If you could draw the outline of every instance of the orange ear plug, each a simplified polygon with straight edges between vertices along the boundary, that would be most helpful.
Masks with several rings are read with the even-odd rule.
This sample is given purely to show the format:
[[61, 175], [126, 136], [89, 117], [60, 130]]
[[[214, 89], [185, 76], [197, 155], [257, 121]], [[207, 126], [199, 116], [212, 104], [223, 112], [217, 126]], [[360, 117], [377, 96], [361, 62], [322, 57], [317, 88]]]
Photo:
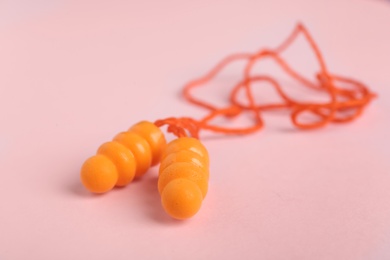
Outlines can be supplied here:
[[160, 193], [163, 206], [167, 213], [174, 218], [179, 219], [183, 219], [191, 217], [196, 214], [200, 208], [201, 204], [207, 193], [208, 187], [209, 169], [208, 171], [209, 157], [206, 149], [196, 138], [183, 137], [175, 140], [169, 143], [164, 150], [160, 167], [158, 183], [158, 189]]
[[134, 177], [141, 177], [150, 168], [152, 161], [157, 160], [161, 157], [161, 152], [164, 148], [166, 144], [165, 138], [161, 130], [152, 123], [144, 121], [135, 125], [127, 132], [123, 132], [117, 135], [113, 141], [103, 144], [98, 150], [96, 155], [88, 159], [83, 165], [81, 169], [81, 180], [84, 186], [90, 191], [96, 193], [103, 193], [109, 191], [115, 186], [125, 186], [131, 182]]
[[[198, 120], [188, 117], [171, 117], [159, 120], [154, 123], [143, 121], [136, 124], [127, 131], [117, 135], [112, 142], [105, 143], [99, 149], [96, 155], [86, 160], [81, 170], [81, 180], [85, 187], [92, 192], [101, 193], [107, 192], [115, 186], [124, 186], [131, 182], [134, 177], [140, 177], [152, 166], [161, 161], [158, 182], [158, 188], [164, 210], [172, 217], [178, 219], [186, 219], [195, 215], [199, 210], [208, 190], [209, 168], [209, 158], [207, 150], [198, 139], [201, 130], [211, 131], [216, 134], [233, 135], [243, 135], [253, 133], [263, 128], [264, 124], [262, 114], [268, 111], [285, 110], [289, 112], [292, 125], [299, 129], [314, 129], [326, 126], [331, 123], [344, 123], [352, 121], [361, 116], [364, 110], [376, 96], [366, 85], [356, 80], [331, 73], [325, 63], [324, 58], [313, 38], [302, 24], [298, 24], [289, 37], [280, 45], [273, 49], [264, 49], [251, 53], [238, 53], [228, 56], [203, 76], [192, 81], [185, 85], [183, 91], [184, 98], [191, 103], [208, 110], [207, 114], [202, 118]], [[227, 66], [236, 61], [245, 61], [241, 79], [230, 89], [229, 104], [225, 107], [217, 107], [193, 96], [192, 90], [211, 81]], [[265, 59], [272, 59], [290, 79], [309, 89], [314, 93], [318, 92], [327, 95], [328, 100], [324, 102], [308, 101], [300, 101], [289, 96], [280, 83], [272, 77], [254, 73], [255, 64]], [[295, 40], [301, 34], [308, 43], [318, 63], [319, 70], [313, 78], [306, 77], [293, 69], [281, 55]], [[264, 103], [256, 102], [253, 89], [258, 82], [265, 82], [275, 89], [280, 98], [278, 102]], [[249, 115], [253, 123], [248, 126], [240, 127], [211, 124], [213, 120], [219, 117], [230, 119], [242, 115]], [[178, 138], [167, 145], [164, 136], [159, 127], [168, 125], [167, 132], [174, 134]], [[304, 114], [311, 114], [314, 120], [301, 122], [300, 117]], [[244, 92], [244, 98], [240, 98], [240, 92]]]

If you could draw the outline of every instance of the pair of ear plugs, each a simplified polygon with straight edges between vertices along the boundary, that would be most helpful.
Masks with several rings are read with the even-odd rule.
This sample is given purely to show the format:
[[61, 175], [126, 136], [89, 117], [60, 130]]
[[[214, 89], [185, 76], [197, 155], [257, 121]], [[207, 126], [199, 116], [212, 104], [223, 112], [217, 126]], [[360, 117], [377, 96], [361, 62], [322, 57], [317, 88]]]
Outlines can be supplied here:
[[209, 168], [209, 158], [207, 150], [198, 139], [190, 137], [180, 137], [167, 144], [163, 133], [154, 123], [143, 121], [134, 125], [126, 132], [119, 133], [110, 141], [100, 146], [96, 154], [85, 161], [81, 169], [81, 180], [86, 189], [93, 193], [106, 193], [116, 186], [121, 187], [126, 186], [131, 183], [134, 178], [138, 178], [144, 175], [150, 167], [160, 164], [157, 187], [161, 197], [162, 205], [167, 214], [176, 219], [186, 219], [195, 215], [199, 210], [208, 190]]

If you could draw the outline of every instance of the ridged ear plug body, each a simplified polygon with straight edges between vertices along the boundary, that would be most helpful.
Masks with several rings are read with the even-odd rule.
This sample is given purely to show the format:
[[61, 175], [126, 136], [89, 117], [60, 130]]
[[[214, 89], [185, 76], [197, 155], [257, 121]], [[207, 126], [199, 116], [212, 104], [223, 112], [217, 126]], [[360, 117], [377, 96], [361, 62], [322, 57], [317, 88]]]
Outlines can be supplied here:
[[133, 153], [129, 150], [123, 145], [117, 142], [107, 142], [99, 147], [97, 153], [105, 156], [111, 160], [115, 165], [118, 172], [118, 179], [115, 186], [125, 186], [133, 180], [135, 176], [136, 168], [136, 161]]
[[153, 161], [158, 160], [161, 156], [161, 152], [164, 148], [166, 144], [165, 137], [158, 127], [149, 122], [144, 121], [135, 125], [126, 132], [122, 132], [115, 137], [113, 141], [105, 143], [99, 147], [97, 154], [86, 160], [81, 169], [80, 175], [83, 185], [90, 191], [94, 193], [103, 193], [109, 191], [115, 186], [125, 186], [131, 182], [134, 178], [142, 176], [151, 166]]
[[166, 186], [174, 179], [182, 178], [191, 181], [195, 183], [201, 191], [204, 198], [206, 196], [208, 188], [208, 180], [206, 172], [199, 167], [191, 163], [187, 162], [177, 162], [179, 163], [174, 163], [168, 166], [165, 170], [160, 173], [158, 180], [158, 190], [161, 194]]
[[147, 141], [139, 135], [135, 133], [131, 132], [123, 132], [118, 134], [118, 135], [114, 137], [114, 141], [120, 143], [133, 153], [136, 160], [136, 171], [135, 176], [139, 177], [145, 174], [147, 170], [151, 167], [152, 157], [151, 149]]
[[209, 166], [209, 158], [207, 150], [201, 143], [198, 139], [190, 137], [182, 137], [172, 141], [168, 144], [166, 146], [162, 154], [161, 161], [163, 162], [165, 158], [166, 157], [171, 154], [181, 151], [185, 150], [187, 151], [191, 151], [198, 154], [199, 156], [203, 158], [205, 162], [207, 167]]
[[209, 159], [207, 150], [197, 139], [188, 137], [181, 137], [169, 143], [164, 150], [160, 167], [158, 183], [158, 189], [161, 195], [161, 199], [164, 210], [172, 217], [178, 219], [185, 219], [194, 216], [200, 208], [203, 200], [207, 194], [209, 173]]
[[153, 166], [157, 165], [160, 161], [162, 153], [166, 145], [166, 140], [164, 135], [160, 129], [156, 125], [146, 121], [141, 121], [130, 128], [129, 131], [133, 132], [143, 137], [148, 143], [151, 149], [152, 155], [152, 163], [151, 161], [152, 166]]
[[205, 158], [196, 153], [189, 150], [180, 150], [180, 151], [167, 155], [161, 163], [159, 170], [159, 174], [172, 164], [185, 162], [186, 163], [190, 163], [196, 166], [201, 168], [206, 174], [208, 179], [209, 176], [207, 162]]

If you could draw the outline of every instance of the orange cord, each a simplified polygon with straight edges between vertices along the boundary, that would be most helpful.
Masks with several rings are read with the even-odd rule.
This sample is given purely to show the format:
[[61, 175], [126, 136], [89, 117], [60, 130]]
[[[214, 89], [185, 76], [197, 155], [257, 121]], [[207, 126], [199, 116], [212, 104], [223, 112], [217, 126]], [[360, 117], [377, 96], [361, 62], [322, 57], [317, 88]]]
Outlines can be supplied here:
[[[211, 112], [199, 121], [188, 117], [178, 118], [168, 118], [156, 121], [155, 125], [159, 127], [168, 124], [168, 132], [172, 133], [178, 137], [191, 136], [199, 139], [199, 133], [202, 129], [224, 134], [248, 134], [260, 130], [264, 124], [261, 116], [261, 112], [270, 110], [285, 109], [291, 110], [291, 120], [296, 127], [302, 129], [312, 129], [326, 126], [330, 122], [340, 123], [352, 121], [361, 115], [364, 109], [376, 95], [369, 90], [364, 84], [355, 80], [339, 76], [329, 73], [320, 50], [307, 30], [302, 24], [298, 24], [292, 33], [280, 46], [273, 50], [264, 49], [253, 54], [249, 53], [234, 54], [225, 58], [204, 76], [190, 82], [183, 88], [183, 93], [188, 102], [207, 109]], [[230, 106], [223, 108], [218, 108], [199, 99], [195, 98], [192, 94], [192, 90], [209, 82], [222, 70], [228, 65], [238, 60], [247, 60], [242, 79], [233, 89], [230, 94]], [[252, 75], [252, 70], [255, 64], [266, 57], [273, 59], [287, 74], [304, 86], [318, 91], [327, 92], [331, 101], [323, 103], [299, 102], [289, 97], [276, 80], [268, 76]], [[316, 74], [317, 82], [312, 82], [292, 69], [280, 55], [283, 51], [291, 45], [301, 33], [304, 36], [315, 54], [320, 66], [320, 72]], [[266, 81], [273, 86], [283, 102], [264, 105], [255, 103], [252, 90], [252, 82]], [[219, 116], [234, 117], [246, 111], [254, 112], [254, 124], [248, 127], [236, 128], [218, 126], [208, 123], [213, 119]], [[310, 113], [318, 117], [317, 121], [309, 123], [303, 123], [298, 120], [300, 115], [305, 112]], [[238, 101], [238, 94], [241, 90], [245, 91], [248, 104], [243, 104]], [[338, 88], [336, 83], [346, 83], [351, 85], [351, 89]]]

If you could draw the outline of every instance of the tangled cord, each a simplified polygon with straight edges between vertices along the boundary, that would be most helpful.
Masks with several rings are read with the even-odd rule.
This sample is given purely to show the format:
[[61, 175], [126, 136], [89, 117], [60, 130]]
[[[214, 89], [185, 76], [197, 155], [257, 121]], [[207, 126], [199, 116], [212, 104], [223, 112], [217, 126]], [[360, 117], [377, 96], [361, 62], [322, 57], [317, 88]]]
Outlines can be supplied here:
[[[167, 131], [179, 137], [190, 136], [198, 138], [201, 129], [223, 134], [248, 134], [259, 130], [265, 125], [260, 114], [264, 111], [287, 109], [291, 111], [291, 120], [294, 126], [301, 129], [313, 129], [323, 127], [331, 122], [340, 123], [352, 121], [361, 115], [364, 109], [376, 95], [369, 90], [367, 86], [356, 80], [332, 74], [328, 70], [325, 64], [324, 59], [317, 45], [307, 30], [302, 24], [298, 24], [290, 36], [279, 46], [273, 50], [263, 49], [255, 53], [242, 53], [230, 55], [224, 59], [205, 75], [188, 83], [184, 86], [183, 93], [186, 100], [191, 103], [209, 110], [209, 114], [199, 121], [188, 117], [174, 118], [174, 117], [158, 120], [154, 123], [159, 127], [168, 125]], [[230, 93], [230, 103], [228, 107], [220, 108], [194, 97], [192, 93], [193, 89], [201, 86], [211, 81], [228, 65], [239, 60], [246, 60], [242, 80], [235, 85]], [[304, 86], [314, 90], [327, 93], [330, 99], [328, 102], [317, 103], [313, 102], [300, 102], [288, 96], [277, 81], [271, 77], [262, 75], [252, 75], [253, 68], [256, 63], [265, 58], [271, 58], [292, 78]], [[314, 53], [320, 66], [320, 70], [316, 75], [316, 82], [312, 82], [290, 67], [280, 55], [286, 49], [291, 45], [301, 33], [305, 37]], [[256, 104], [252, 90], [254, 82], [267, 82], [272, 85], [282, 100], [280, 103]], [[210, 124], [210, 121], [219, 116], [236, 117], [246, 111], [252, 112], [254, 116], [253, 125], [239, 128], [225, 127]], [[309, 113], [316, 116], [317, 120], [306, 123], [300, 122], [299, 117], [304, 113]], [[239, 91], [245, 91], [247, 105], [238, 100]], [[339, 83], [350, 84], [350, 89], [338, 87]]]

